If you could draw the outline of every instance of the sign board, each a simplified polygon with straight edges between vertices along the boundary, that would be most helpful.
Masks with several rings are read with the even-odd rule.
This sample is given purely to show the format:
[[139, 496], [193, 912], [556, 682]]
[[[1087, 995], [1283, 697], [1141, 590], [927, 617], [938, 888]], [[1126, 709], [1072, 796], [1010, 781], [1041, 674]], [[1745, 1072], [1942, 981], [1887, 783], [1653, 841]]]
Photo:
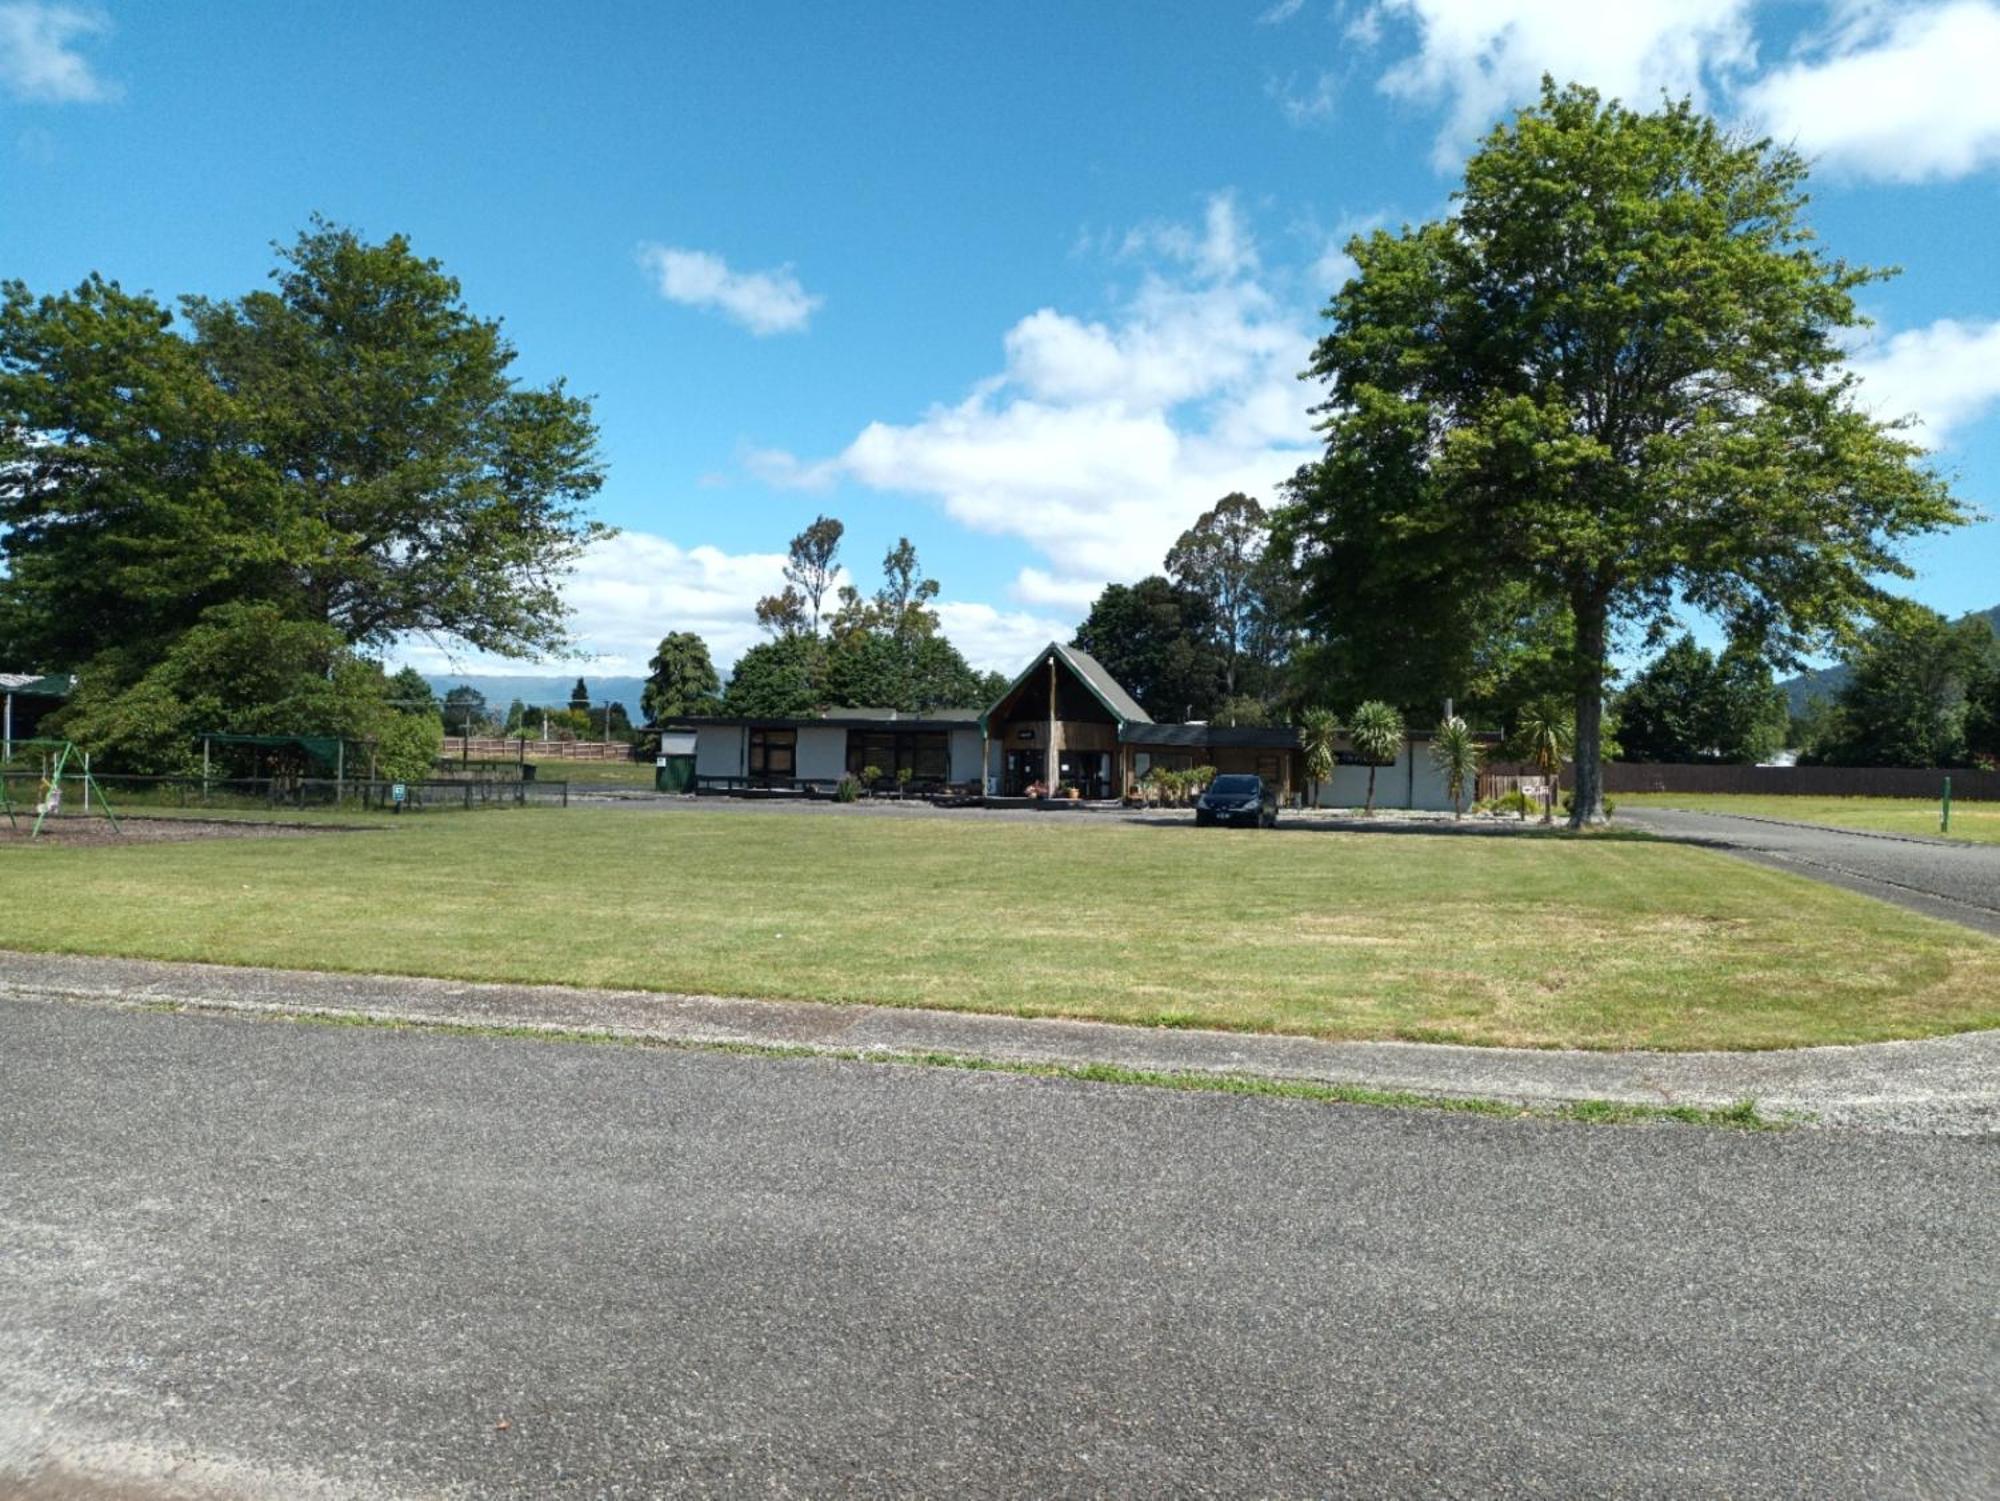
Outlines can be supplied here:
[[391, 802], [397, 804], [402, 804], [406, 801], [407, 793], [405, 783], [393, 783], [391, 789]]

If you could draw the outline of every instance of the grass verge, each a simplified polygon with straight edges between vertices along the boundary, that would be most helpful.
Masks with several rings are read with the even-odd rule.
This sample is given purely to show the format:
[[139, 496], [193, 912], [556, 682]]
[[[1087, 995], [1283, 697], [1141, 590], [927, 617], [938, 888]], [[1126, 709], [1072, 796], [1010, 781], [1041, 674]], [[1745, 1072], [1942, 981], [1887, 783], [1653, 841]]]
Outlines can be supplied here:
[[2000, 802], [1954, 802], [1949, 835], [1940, 834], [1940, 800], [1879, 797], [1824, 797], [1751, 794], [1619, 793], [1613, 799], [1621, 807], [1656, 807], [1770, 818], [1871, 832], [1950, 838], [1975, 843], [2000, 843]]
[[1326, 830], [1231, 831], [1070, 816], [1007, 822], [858, 812], [578, 808], [510, 810], [396, 821], [370, 835], [82, 847], [0, 846], [0, 942], [22, 949], [326, 970], [936, 1008], [1367, 1039], [1603, 1048], [1732, 1049], [1863, 1042], [2000, 1026], [2000, 941], [1793, 875], [1668, 842]]

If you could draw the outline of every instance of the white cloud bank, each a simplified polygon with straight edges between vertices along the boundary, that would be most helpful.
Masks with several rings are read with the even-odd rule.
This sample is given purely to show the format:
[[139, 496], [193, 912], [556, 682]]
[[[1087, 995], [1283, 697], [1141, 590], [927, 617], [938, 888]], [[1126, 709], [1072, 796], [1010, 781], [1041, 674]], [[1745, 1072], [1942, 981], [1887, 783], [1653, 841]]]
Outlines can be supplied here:
[[34, 0], [0, 4], [0, 87], [21, 100], [45, 103], [103, 102], [118, 97], [119, 87], [99, 76], [76, 45], [79, 41], [109, 34], [110, 22], [99, 12], [67, 5], [38, 3]]
[[2000, 5], [1988, 0], [1955, 0], [1935, 6], [1869, 5], [1798, 59], [1754, 82], [1741, 97], [1752, 118], [1780, 139], [1789, 140], [1830, 166], [1874, 178], [1911, 182], [1964, 176], [2000, 160]]
[[1390, 66], [1378, 84], [1391, 97], [1445, 106], [1448, 118], [1437, 139], [1433, 157], [1441, 168], [1455, 167], [1466, 148], [1510, 108], [1535, 97], [1545, 71], [1561, 82], [1578, 80], [1639, 107], [1648, 107], [1662, 91], [1704, 98], [1707, 77], [1746, 70], [1757, 57], [1747, 0], [1381, 0], [1367, 13], [1378, 37], [1405, 28], [1414, 30], [1415, 50]]
[[[1446, 117], [1433, 151], [1437, 166], [1448, 171], [1495, 121], [1536, 95], [1542, 74], [1590, 85], [1639, 109], [1682, 94], [1789, 142], [1829, 166], [1869, 178], [1910, 181], [1961, 177], [2000, 160], [2000, 0], [1831, 0], [1817, 7], [1793, 56], [1761, 73], [1754, 19], [1781, 8], [1748, 0], [1377, 0], [1348, 34], [1363, 45], [1389, 37], [1409, 44], [1381, 73], [1377, 87], [1394, 98], [1442, 107]], [[1279, 102], [1297, 122], [1297, 100], [1287, 95]]]
[[806, 291], [789, 265], [766, 271], [733, 271], [722, 257], [710, 252], [648, 243], [639, 252], [640, 263], [653, 275], [659, 295], [675, 303], [723, 314], [759, 337], [780, 333], [804, 331], [823, 299]]
[[[723, 678], [743, 651], [766, 638], [754, 618], [755, 601], [784, 588], [782, 552], [732, 554], [711, 546], [682, 547], [666, 537], [640, 531], [626, 531], [589, 549], [562, 590], [573, 612], [569, 623], [574, 640], [590, 655], [586, 664], [559, 660], [544, 663], [445, 651], [413, 638], [392, 656], [423, 671], [516, 674], [577, 669], [605, 675], [643, 675], [661, 637], [671, 631], [692, 631], [703, 637]], [[1037, 649], [1052, 639], [1069, 639], [1073, 620], [1021, 611], [1004, 611], [980, 602], [946, 599], [936, 605], [946, 634], [976, 668], [1013, 673]], [[836, 576], [836, 585], [854, 581], [843, 571]]]
[[1193, 519], [1226, 493], [1239, 490], [1269, 501], [1276, 485], [1317, 452], [1308, 411], [1314, 392], [1296, 376], [1309, 360], [1313, 336], [1310, 310], [1285, 307], [1257, 280], [1257, 248], [1232, 197], [1212, 197], [1198, 226], [1150, 224], [1126, 237], [1122, 254], [1150, 254], [1163, 262], [1109, 318], [1092, 321], [1046, 307], [1024, 316], [1003, 336], [1004, 366], [955, 403], [938, 405], [913, 422], [870, 422], [839, 455], [811, 462], [768, 451], [756, 456], [757, 471], [768, 480], [818, 486], [844, 478], [877, 490], [932, 498], [954, 519], [980, 533], [1022, 539], [1043, 556], [1043, 564], [1022, 570], [1013, 593], [1023, 604], [1081, 612], [1105, 581], [1127, 581], [1159, 568], [1167, 547]]
[[1955, 431], [1977, 420], [2000, 400], [2000, 320], [1973, 322], [1943, 319], [1922, 327], [1905, 330], [1864, 345], [1853, 353], [1851, 366], [1862, 378], [1859, 400], [1884, 420], [1914, 414], [1920, 424], [1913, 436], [1932, 448], [1946, 445]]

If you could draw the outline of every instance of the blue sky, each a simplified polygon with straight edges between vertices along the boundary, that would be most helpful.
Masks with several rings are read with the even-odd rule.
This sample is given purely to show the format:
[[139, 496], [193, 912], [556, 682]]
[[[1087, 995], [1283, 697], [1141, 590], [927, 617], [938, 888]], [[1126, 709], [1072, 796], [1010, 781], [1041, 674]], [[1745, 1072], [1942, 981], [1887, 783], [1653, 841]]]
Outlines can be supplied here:
[[[1349, 232], [1440, 214], [1470, 140], [1551, 71], [1636, 101], [1691, 90], [1723, 117], [1791, 138], [1818, 160], [1813, 218], [1833, 251], [1905, 272], [1866, 296], [1879, 327], [1855, 356], [1871, 404], [1914, 414], [1966, 500], [2000, 512], [2000, 0], [1889, 4], [1852, 0], [1414, 0], [1035, 6], [213, 4], [0, 2], [0, 272], [52, 290], [95, 270], [161, 294], [242, 292], [315, 210], [376, 236], [401, 230], [460, 277], [474, 309], [504, 316], [527, 378], [562, 376], [595, 399], [609, 473], [599, 512], [625, 531], [588, 560], [570, 589], [578, 635], [604, 673], [637, 669], [666, 629], [700, 630], [724, 663], [757, 637], [750, 604], [774, 586], [785, 539], [821, 510], [848, 523], [845, 561], [869, 588], [885, 547], [907, 534], [942, 585], [946, 628], [979, 665], [1010, 668], [1040, 641], [1067, 633], [1102, 583], [1150, 572], [1191, 517], [1231, 488], [1265, 497], [1313, 448], [1301, 369]], [[1918, 547], [1915, 595], [1950, 613], [2000, 603], [2000, 522]]]

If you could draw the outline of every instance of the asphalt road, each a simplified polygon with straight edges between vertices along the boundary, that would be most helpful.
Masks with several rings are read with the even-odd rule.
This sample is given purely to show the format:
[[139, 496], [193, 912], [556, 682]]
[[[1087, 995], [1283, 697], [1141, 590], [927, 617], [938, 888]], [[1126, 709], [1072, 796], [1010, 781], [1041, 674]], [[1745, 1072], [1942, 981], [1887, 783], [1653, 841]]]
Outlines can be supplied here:
[[2000, 1274], [1993, 1232], [2000, 1163], [1991, 1146], [1946, 1139], [1579, 1126], [1247, 1099], [824, 1060], [784, 1060], [127, 1011], [11, 1000], [0, 1015], [0, 1494], [75, 1497], [776, 1494], [1989, 1497], [2000, 1492]]
[[1865, 833], [1744, 816], [1648, 807], [1619, 812], [1618, 821], [1677, 838], [1697, 841], [1778, 868], [1787, 869], [2000, 936], [2000, 845]]

